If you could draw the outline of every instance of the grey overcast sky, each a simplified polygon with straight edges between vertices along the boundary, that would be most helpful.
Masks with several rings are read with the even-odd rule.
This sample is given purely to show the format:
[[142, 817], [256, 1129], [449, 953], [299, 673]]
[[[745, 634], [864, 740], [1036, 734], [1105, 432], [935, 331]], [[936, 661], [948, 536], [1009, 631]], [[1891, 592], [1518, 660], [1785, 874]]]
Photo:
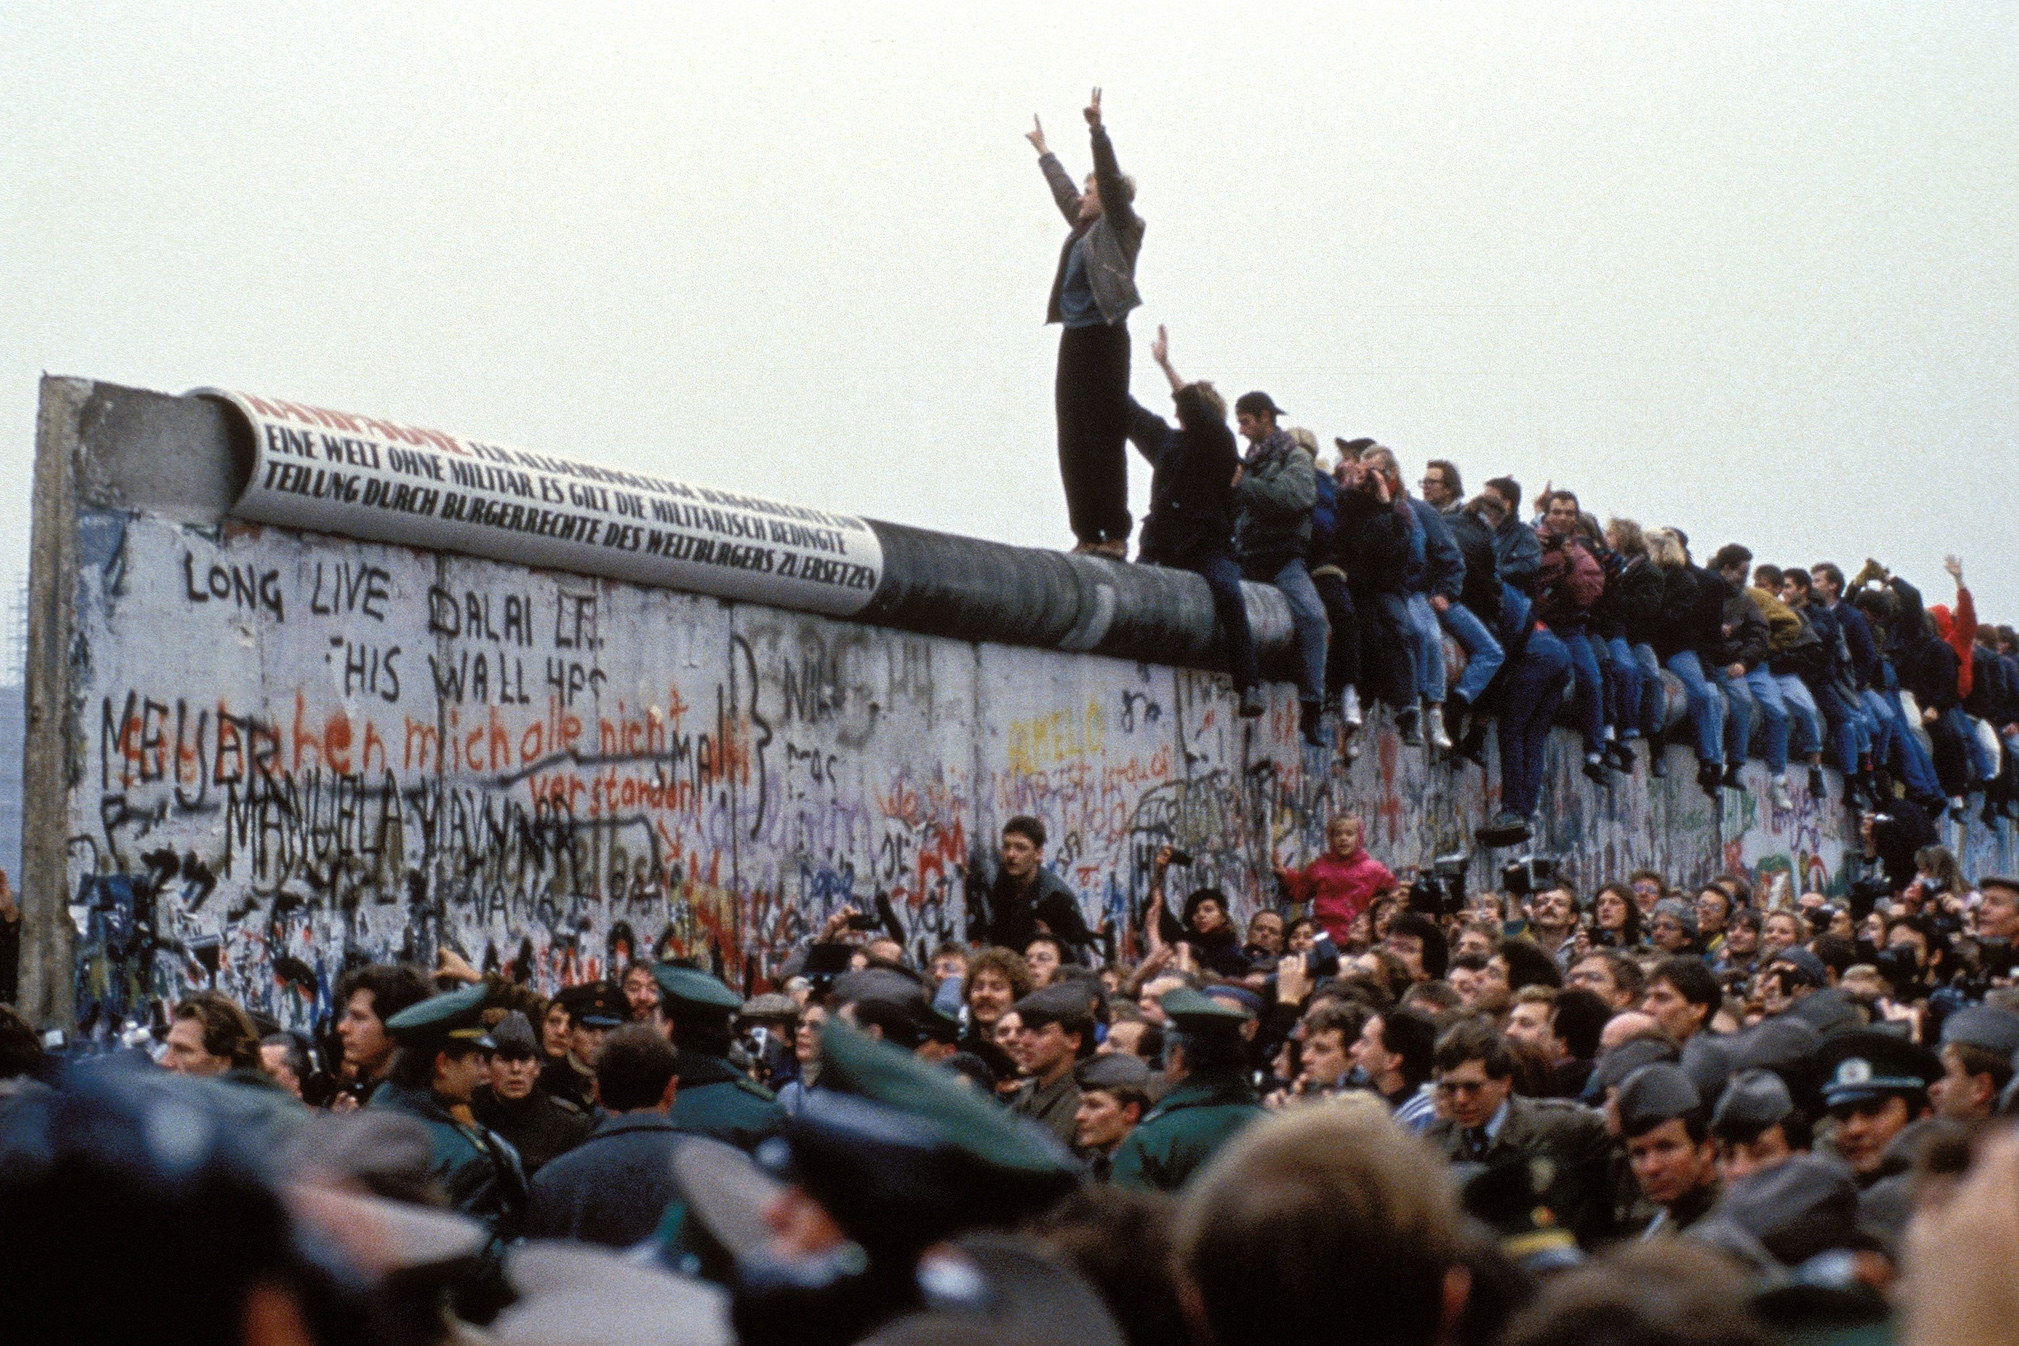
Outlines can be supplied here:
[[176, 391], [207, 383], [308, 400], [886, 519], [1045, 547], [1070, 544], [1054, 457], [1050, 383], [1056, 336], [1041, 320], [1062, 231], [1023, 135], [1037, 111], [1071, 171], [1089, 166], [1081, 108], [1095, 83], [1148, 225], [1135, 334], [1137, 396], [1168, 406], [1147, 349], [1157, 322], [1170, 324], [1178, 367], [1233, 392], [1261, 386], [1320, 436], [1377, 435], [1415, 468], [1431, 455], [1457, 459], [1470, 486], [1498, 472], [1575, 487], [1594, 511], [1683, 525], [1703, 551], [1732, 539], [1784, 564], [1877, 556], [1938, 592], [1942, 553], [1959, 550], [1986, 616], [2019, 621], [2019, 558], [2009, 544], [2019, 454], [2019, 7], [1990, 3], [1103, 5], [224, 4], [102, 1], [0, 7], [0, 472], [0, 575], [12, 593], [26, 567], [36, 375], [44, 370]]

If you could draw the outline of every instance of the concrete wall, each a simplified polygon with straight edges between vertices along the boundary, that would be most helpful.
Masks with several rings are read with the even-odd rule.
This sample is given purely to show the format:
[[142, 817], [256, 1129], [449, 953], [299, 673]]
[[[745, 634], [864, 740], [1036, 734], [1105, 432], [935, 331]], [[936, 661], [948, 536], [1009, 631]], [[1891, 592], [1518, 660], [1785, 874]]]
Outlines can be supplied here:
[[[1270, 865], [1314, 856], [1326, 817], [1343, 807], [1367, 817], [1374, 851], [1396, 867], [1462, 849], [1495, 800], [1476, 768], [1435, 765], [1380, 728], [1356, 765], [1300, 746], [1293, 688], [1275, 684], [1268, 717], [1244, 723], [1221, 674], [1063, 652], [960, 641], [522, 567], [141, 508], [87, 488], [50, 513], [65, 532], [39, 576], [29, 704], [54, 716], [57, 750], [29, 758], [30, 850], [32, 963], [75, 967], [75, 979], [23, 997], [32, 1014], [102, 1025], [207, 981], [289, 1023], [311, 1018], [348, 962], [397, 956], [426, 961], [446, 942], [483, 967], [518, 959], [545, 986], [599, 974], [636, 947], [717, 957], [732, 980], [754, 986], [843, 902], [884, 907], [918, 953], [962, 933], [969, 885], [986, 880], [992, 841], [1007, 816], [1036, 813], [1054, 837], [1048, 858], [1080, 894], [1089, 917], [1130, 931], [1155, 848], [1170, 840], [1195, 854], [1194, 882], [1225, 886], [1243, 912], [1271, 896]], [[1577, 775], [1573, 739], [1561, 732], [1536, 849], [1563, 855], [1586, 887], [1647, 864], [1684, 883], [1737, 867], [1826, 887], [1837, 883], [1847, 831], [1843, 810], [1798, 796], [1792, 813], [1768, 815], [1757, 791], [1723, 817], [1697, 789], [1681, 749], [1669, 778], [1597, 790]], [[92, 455], [72, 430], [65, 453]]]

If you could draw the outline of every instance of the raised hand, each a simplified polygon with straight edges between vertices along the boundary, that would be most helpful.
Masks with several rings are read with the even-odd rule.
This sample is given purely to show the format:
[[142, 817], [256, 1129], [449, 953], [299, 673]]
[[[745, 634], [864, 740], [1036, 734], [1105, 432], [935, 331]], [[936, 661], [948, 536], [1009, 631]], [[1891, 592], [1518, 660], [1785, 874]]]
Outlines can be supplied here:
[[1032, 131], [1026, 133], [1025, 137], [1041, 155], [1048, 152], [1048, 147], [1040, 119], [1034, 114], [1033, 121], [1034, 125]]
[[1084, 111], [1085, 118], [1090, 127], [1099, 127], [1102, 121], [1101, 104], [1102, 89], [1095, 86], [1092, 90], [1090, 102]]
[[1160, 365], [1168, 363], [1169, 343], [1166, 327], [1162, 324], [1158, 325], [1156, 337], [1151, 346], [1151, 353], [1154, 361]]
[[1949, 555], [1944, 558], [1944, 568], [1960, 588], [1962, 584], [1963, 567], [1960, 559], [1954, 555]]

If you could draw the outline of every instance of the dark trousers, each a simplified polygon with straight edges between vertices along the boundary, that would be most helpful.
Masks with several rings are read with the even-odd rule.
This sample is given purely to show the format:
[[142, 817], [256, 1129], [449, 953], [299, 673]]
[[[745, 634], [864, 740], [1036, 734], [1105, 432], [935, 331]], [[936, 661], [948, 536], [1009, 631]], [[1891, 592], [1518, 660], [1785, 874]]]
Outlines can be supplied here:
[[1348, 685], [1358, 686], [1361, 679], [1361, 639], [1357, 612], [1348, 586], [1342, 575], [1330, 570], [1323, 573], [1314, 573], [1311, 578], [1324, 606], [1331, 630], [1326, 667], [1325, 688], [1328, 699], [1337, 699]]
[[1072, 532], [1081, 543], [1127, 540], [1133, 523], [1128, 511], [1125, 443], [1129, 417], [1130, 338], [1125, 323], [1063, 329], [1060, 341], [1055, 391], [1059, 462]]
[[1243, 691], [1259, 683], [1257, 658], [1241, 588], [1242, 572], [1229, 547], [1206, 545], [1189, 550], [1173, 563], [1175, 567], [1190, 570], [1204, 578], [1210, 590], [1218, 623], [1226, 639], [1235, 686]]
[[1540, 802], [1549, 732], [1565, 688], [1572, 680], [1573, 659], [1567, 643], [1545, 629], [1531, 633], [1520, 656], [1506, 664], [1501, 677], [1502, 697], [1497, 721], [1502, 778], [1501, 807], [1524, 818], [1532, 818]]
[[1406, 597], [1397, 593], [1361, 588], [1353, 592], [1362, 643], [1363, 701], [1380, 700], [1396, 710], [1415, 709], [1418, 700], [1416, 664]]

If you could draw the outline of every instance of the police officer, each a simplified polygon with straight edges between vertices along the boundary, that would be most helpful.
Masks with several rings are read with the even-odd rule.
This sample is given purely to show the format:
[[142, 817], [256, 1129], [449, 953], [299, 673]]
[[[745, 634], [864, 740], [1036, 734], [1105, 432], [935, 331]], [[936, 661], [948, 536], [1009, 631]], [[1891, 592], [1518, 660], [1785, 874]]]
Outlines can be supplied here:
[[[887, 1042], [876, 1041], [832, 1020], [822, 1034], [823, 1084], [777, 1138], [758, 1149], [758, 1164], [788, 1184], [765, 1215], [776, 1235], [763, 1254], [740, 1259], [735, 1279], [735, 1325], [741, 1346], [815, 1346], [859, 1340], [874, 1323], [927, 1304], [934, 1284], [961, 1281], [941, 1254], [948, 1241], [972, 1230], [1011, 1227], [1049, 1207], [1081, 1182], [1082, 1168], [1051, 1134], [985, 1100], [949, 1072]], [[1097, 1313], [1087, 1324], [1088, 1340], [1113, 1340]]]
[[555, 999], [570, 1013], [569, 1049], [563, 1057], [549, 1061], [542, 1070], [539, 1084], [551, 1094], [570, 1103], [586, 1114], [594, 1115], [593, 1064], [596, 1050], [609, 1032], [629, 1021], [631, 1008], [616, 983], [604, 980], [564, 988]]
[[1945, 1073], [1930, 1088], [1930, 1099], [1939, 1115], [1967, 1122], [1978, 1122], [1993, 1115], [2001, 1093], [2013, 1078], [2013, 1057], [2019, 1050], [2019, 1014], [1990, 1005], [1975, 1005], [1958, 1010], [1944, 1019], [1938, 1054]]
[[1076, 1145], [1088, 1165], [1091, 1177], [1105, 1181], [1110, 1176], [1114, 1154], [1149, 1109], [1153, 1075], [1147, 1063], [1128, 1052], [1111, 1052], [1081, 1061], [1073, 1071], [1079, 1099], [1074, 1115]]
[[1165, 1057], [1168, 1091], [1116, 1150], [1110, 1179], [1119, 1186], [1175, 1192], [1235, 1134], [1265, 1114], [1247, 1077], [1245, 1027], [1250, 1020], [1243, 1008], [1187, 988], [1168, 992], [1159, 1002], [1168, 1021]]
[[1687, 1072], [1677, 1064], [1653, 1063], [1637, 1070], [1621, 1084], [1615, 1104], [1633, 1173], [1645, 1198], [1659, 1209], [1642, 1237], [1683, 1231], [1706, 1214], [1717, 1198], [1716, 1148], [1710, 1137], [1708, 1112]]
[[719, 979], [697, 968], [659, 962], [653, 969], [678, 1055], [678, 1087], [668, 1118], [676, 1130], [713, 1137], [750, 1152], [781, 1129], [787, 1114], [772, 1093], [754, 1082], [728, 1061], [734, 1022], [743, 1000]]
[[1734, 1076], [1720, 1097], [1711, 1119], [1711, 1134], [1718, 1147], [1719, 1180], [1727, 1185], [1759, 1170], [1774, 1166], [1809, 1150], [1810, 1127], [1781, 1076], [1766, 1068], [1747, 1069]]
[[595, 1123], [579, 1106], [554, 1096], [539, 1084], [541, 1052], [529, 1021], [521, 1011], [509, 1011], [489, 1030], [494, 1046], [487, 1081], [477, 1089], [471, 1109], [478, 1122], [508, 1141], [518, 1152], [528, 1179], [549, 1161], [579, 1144], [589, 1133]]
[[367, 1106], [402, 1113], [420, 1120], [428, 1129], [431, 1147], [430, 1174], [454, 1209], [484, 1221], [499, 1239], [508, 1240], [518, 1234], [527, 1204], [527, 1186], [517, 1154], [509, 1144], [468, 1116], [477, 1087], [485, 1080], [493, 1043], [480, 1022], [487, 987], [476, 985], [430, 998], [399, 1012], [384, 1023], [399, 1047], [384, 1081]]
[[1945, 1072], [1935, 1054], [1902, 1038], [1874, 1030], [1860, 1030], [1829, 1036], [1819, 1045], [1813, 1059], [1821, 1080], [1823, 1103], [1836, 1124], [1828, 1146], [1834, 1158], [1848, 1169], [1860, 1188], [1867, 1189], [1903, 1166], [1886, 1151], [1911, 1124], [1929, 1114], [1929, 1086]]

